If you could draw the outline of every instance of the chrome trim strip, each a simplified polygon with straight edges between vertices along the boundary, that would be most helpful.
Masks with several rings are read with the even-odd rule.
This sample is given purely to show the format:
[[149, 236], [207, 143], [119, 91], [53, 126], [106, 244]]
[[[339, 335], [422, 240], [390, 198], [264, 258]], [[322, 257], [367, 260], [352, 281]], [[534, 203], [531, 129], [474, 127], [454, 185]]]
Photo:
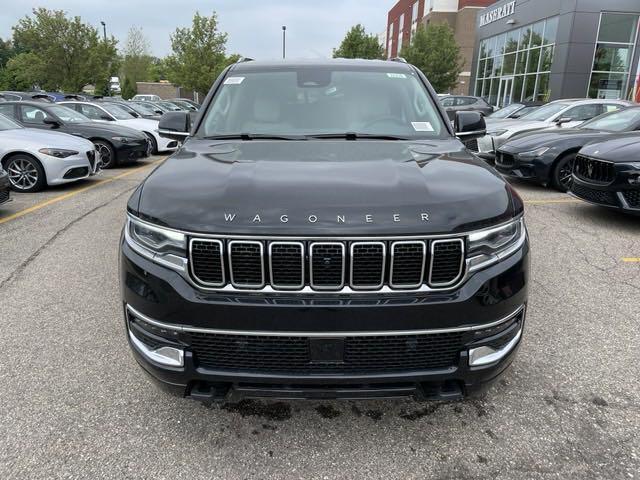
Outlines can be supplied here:
[[[195, 280], [201, 284], [206, 286], [217, 287], [223, 287], [226, 283], [226, 277], [224, 261], [224, 245], [222, 241], [215, 239], [210, 239], [192, 238], [189, 242], [189, 269], [191, 274]], [[220, 250], [220, 260], [222, 276], [222, 283], [216, 283], [206, 282], [197, 277], [194, 270], [194, 262], [192, 257], [193, 247], [193, 243], [197, 241], [199, 242], [210, 243], [218, 243]]]
[[496, 321], [486, 324], [476, 325], [465, 327], [457, 327], [436, 329], [406, 330], [331, 332], [260, 331], [234, 330], [214, 329], [202, 328], [165, 323], [153, 319], [141, 313], [127, 303], [126, 307], [129, 312], [139, 319], [152, 325], [166, 329], [181, 332], [227, 335], [264, 336], [279, 337], [283, 336], [287, 337], [291, 336], [315, 338], [316, 337], [336, 338], [351, 337], [370, 337], [387, 336], [410, 335], [422, 335], [446, 333], [467, 332], [487, 329], [495, 327], [507, 322], [525, 310], [525, 305], [522, 305], [510, 314]]
[[[281, 290], [299, 290], [303, 288], [305, 284], [305, 250], [303, 242], [283, 242], [275, 241], [269, 243], [268, 248], [269, 262], [270, 280], [270, 284], [274, 289]], [[286, 286], [280, 286], [276, 284], [273, 277], [272, 254], [272, 249], [274, 245], [294, 245], [300, 247], [301, 275], [301, 283], [294, 286], [290, 285]]]
[[[418, 288], [423, 285], [424, 281], [424, 269], [426, 262], [427, 247], [425, 241], [396, 241], [391, 244], [390, 253], [390, 262], [389, 285], [391, 288], [402, 289], [414, 289]], [[395, 247], [398, 245], [405, 245], [408, 244], [421, 244], [423, 250], [422, 254], [421, 275], [419, 283], [413, 284], [409, 284], [401, 285], [393, 283], [393, 273], [395, 258], [394, 260], [395, 252]]]
[[[352, 289], [357, 290], [377, 290], [381, 289], [384, 285], [385, 272], [386, 262], [386, 244], [383, 242], [352, 242], [350, 246], [350, 269], [349, 284]], [[353, 276], [354, 258], [354, 247], [361, 245], [378, 245], [382, 247], [382, 265], [380, 283], [376, 285], [358, 286], [354, 284]]]
[[[435, 240], [431, 242], [430, 251], [430, 263], [428, 283], [431, 287], [437, 288], [440, 287], [447, 287], [456, 284], [460, 279], [463, 276], [466, 256], [464, 239], [451, 239], [449, 240]], [[435, 246], [442, 243], [450, 243], [452, 242], [459, 242], [461, 246], [461, 259], [458, 274], [453, 281], [444, 283], [434, 283], [432, 280], [434, 259], [435, 257]]]
[[468, 356], [469, 367], [486, 366], [495, 363], [501, 360], [510, 353], [520, 340], [522, 335], [522, 328], [520, 328], [514, 338], [508, 342], [505, 346], [498, 350], [492, 348], [487, 346], [483, 346], [468, 350]]
[[[162, 365], [173, 367], [184, 367], [184, 350], [166, 346], [155, 350], [151, 349], [140, 340], [128, 329], [129, 338], [133, 344], [141, 354], [150, 360]], [[162, 351], [175, 353], [177, 359], [172, 358], [163, 354]]]
[[[264, 246], [262, 242], [258, 241], [241, 240], [241, 241], [236, 240], [228, 242], [227, 252], [229, 265], [229, 272], [231, 284], [238, 289], [262, 289], [266, 284], [264, 258]], [[239, 284], [235, 282], [233, 271], [232, 248], [236, 244], [243, 244], [258, 245], [260, 248], [261, 280], [261, 284]]]
[[[340, 242], [312, 242], [309, 247], [309, 257], [310, 287], [315, 290], [320, 291], [334, 291], [341, 290], [345, 285], [345, 271], [346, 249], [344, 243]], [[314, 284], [313, 267], [313, 251], [316, 246], [321, 246], [323, 245], [336, 245], [340, 246], [342, 252], [341, 273], [341, 282], [339, 285], [329, 286], [319, 286]]]

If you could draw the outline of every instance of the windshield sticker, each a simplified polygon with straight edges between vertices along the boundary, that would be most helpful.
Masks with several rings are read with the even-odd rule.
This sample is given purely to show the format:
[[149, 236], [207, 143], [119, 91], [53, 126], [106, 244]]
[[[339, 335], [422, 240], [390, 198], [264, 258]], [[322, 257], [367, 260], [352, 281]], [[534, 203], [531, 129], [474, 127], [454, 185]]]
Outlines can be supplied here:
[[226, 85], [238, 85], [242, 83], [244, 81], [245, 77], [230, 77], [226, 79], [224, 83]]
[[411, 122], [413, 127], [415, 131], [426, 132], [433, 132], [434, 130], [430, 122]]
[[402, 79], [406, 79], [407, 77], [405, 74], [401, 73], [387, 73], [387, 76], [390, 78]]

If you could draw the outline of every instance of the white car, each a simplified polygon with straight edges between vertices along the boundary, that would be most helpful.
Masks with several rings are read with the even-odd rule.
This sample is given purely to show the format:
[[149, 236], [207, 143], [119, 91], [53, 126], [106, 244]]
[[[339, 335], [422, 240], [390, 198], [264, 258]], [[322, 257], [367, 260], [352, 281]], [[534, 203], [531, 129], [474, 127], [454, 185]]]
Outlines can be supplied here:
[[582, 100], [570, 99], [553, 101], [517, 119], [493, 119], [487, 116], [486, 121], [487, 135], [477, 140], [477, 149], [472, 147], [471, 150], [476, 152], [481, 157], [488, 160], [495, 160], [495, 151], [515, 135], [538, 130], [554, 128], [572, 128], [584, 122], [602, 114], [619, 110], [634, 105], [633, 103], [621, 100], [581, 99]]
[[93, 143], [86, 139], [63, 133], [25, 128], [0, 113], [0, 161], [3, 168], [7, 170], [11, 187], [18, 192], [35, 192], [43, 189], [47, 185], [57, 185], [76, 181], [94, 175], [100, 171], [100, 158]]
[[147, 94], [137, 94], [130, 100], [133, 101], [146, 101], [155, 102], [163, 100], [157, 95]]
[[178, 147], [178, 142], [160, 136], [158, 132], [158, 120], [142, 118], [135, 118], [123, 108], [113, 103], [103, 102], [64, 101], [59, 103], [75, 110], [81, 113], [93, 121], [104, 122], [111, 122], [137, 130], [145, 134], [151, 143], [151, 148], [153, 155], [160, 152], [175, 151]]

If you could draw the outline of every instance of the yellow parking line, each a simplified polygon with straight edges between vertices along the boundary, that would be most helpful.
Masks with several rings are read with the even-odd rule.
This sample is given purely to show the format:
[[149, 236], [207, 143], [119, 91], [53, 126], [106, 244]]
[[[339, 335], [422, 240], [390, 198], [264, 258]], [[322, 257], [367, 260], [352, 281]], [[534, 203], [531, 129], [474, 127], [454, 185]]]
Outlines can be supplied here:
[[17, 212], [5, 217], [0, 218], [0, 225], [46, 207], [72, 197], [79, 194], [97, 187], [131, 175], [147, 168], [165, 159], [163, 158], [122, 173], [113, 177], [102, 179], [95, 182], [90, 185], [86, 186], [39, 203], [23, 210]]
[[626, 263], [640, 263], [640, 258], [623, 258], [622, 261]]
[[524, 204], [535, 205], [553, 204], [576, 203], [583, 203], [578, 199], [569, 198], [571, 199], [561, 199], [539, 200], [524, 200]]

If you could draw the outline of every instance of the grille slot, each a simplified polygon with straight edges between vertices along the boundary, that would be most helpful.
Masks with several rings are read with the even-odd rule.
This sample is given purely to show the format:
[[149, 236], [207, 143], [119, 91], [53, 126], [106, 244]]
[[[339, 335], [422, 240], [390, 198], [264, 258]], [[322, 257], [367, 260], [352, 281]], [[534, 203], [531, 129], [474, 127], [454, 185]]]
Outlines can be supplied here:
[[191, 333], [191, 346], [199, 365], [209, 369], [270, 372], [305, 373], [326, 373], [391, 372], [396, 371], [440, 369], [455, 366], [468, 338], [463, 331], [423, 335], [408, 335], [369, 337], [344, 337], [344, 362], [318, 363], [311, 361], [310, 345], [309, 338], [289, 336], [285, 337], [267, 336], [230, 335], [199, 333]]
[[262, 242], [252, 241], [231, 241], [229, 244], [229, 264], [231, 281], [234, 286], [241, 288], [261, 288], [265, 285], [263, 253], [263, 246]]
[[622, 193], [628, 205], [633, 208], [640, 208], [640, 190], [629, 190], [627, 191], [623, 191]]
[[498, 150], [496, 157], [496, 164], [500, 166], [507, 167], [511, 167], [515, 165], [515, 158], [513, 155], [499, 151]]
[[304, 285], [304, 245], [299, 242], [272, 242], [269, 246], [269, 255], [271, 280], [271, 284], [274, 288], [287, 289], [301, 289]]
[[479, 152], [478, 140], [477, 139], [473, 139], [465, 142], [464, 142], [466, 149], [475, 153]]
[[218, 240], [198, 239], [191, 239], [190, 262], [192, 269], [192, 275], [201, 283], [205, 285], [218, 287], [224, 285], [225, 281], [223, 257], [223, 247], [222, 242]]
[[588, 182], [602, 184], [607, 184], [612, 182], [615, 178], [615, 168], [613, 163], [598, 160], [583, 156], [584, 155], [577, 155], [574, 165], [574, 174], [579, 178]]
[[384, 283], [384, 272], [386, 256], [386, 245], [382, 242], [355, 242], [351, 244], [351, 286], [355, 289], [377, 289], [382, 287]]
[[571, 192], [580, 198], [598, 204], [614, 206], [618, 205], [615, 193], [614, 192], [603, 190], [598, 190], [583, 186], [573, 182], [571, 188]]
[[436, 287], [445, 287], [453, 284], [459, 279], [462, 274], [464, 262], [464, 242], [460, 239], [455, 239], [451, 240], [434, 240], [431, 244], [431, 264], [429, 280], [429, 285]]
[[310, 244], [310, 283], [313, 288], [320, 290], [331, 290], [343, 288], [345, 281], [344, 277], [345, 263], [345, 247], [343, 243], [323, 242], [319, 242]]
[[392, 243], [391, 250], [390, 285], [395, 288], [417, 288], [422, 285], [426, 256], [426, 246], [425, 242], [419, 241], [401, 241]]

